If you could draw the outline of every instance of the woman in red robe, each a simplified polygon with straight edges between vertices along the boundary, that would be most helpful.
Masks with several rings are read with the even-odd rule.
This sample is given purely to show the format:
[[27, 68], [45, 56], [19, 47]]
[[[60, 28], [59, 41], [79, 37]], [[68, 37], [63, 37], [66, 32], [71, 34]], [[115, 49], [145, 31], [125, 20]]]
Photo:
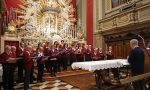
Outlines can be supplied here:
[[27, 46], [25, 51], [24, 52], [23, 56], [24, 60], [23, 58], [24, 61], [23, 62], [25, 71], [25, 75], [24, 86], [24, 90], [28, 90], [29, 89], [30, 77], [33, 64], [33, 61], [31, 57], [32, 57], [31, 53], [32, 51], [32, 47], [31, 46]]

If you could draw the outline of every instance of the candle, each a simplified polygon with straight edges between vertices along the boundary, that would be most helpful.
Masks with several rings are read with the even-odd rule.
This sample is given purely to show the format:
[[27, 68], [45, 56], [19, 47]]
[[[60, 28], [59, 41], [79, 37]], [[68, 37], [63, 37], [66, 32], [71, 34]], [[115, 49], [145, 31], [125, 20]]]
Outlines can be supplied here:
[[75, 29], [72, 29], [74, 33], [74, 40], [75, 38]]
[[75, 39], [77, 37], [77, 33], [76, 24], [75, 27]]
[[58, 19], [56, 14], [56, 33], [58, 33]]

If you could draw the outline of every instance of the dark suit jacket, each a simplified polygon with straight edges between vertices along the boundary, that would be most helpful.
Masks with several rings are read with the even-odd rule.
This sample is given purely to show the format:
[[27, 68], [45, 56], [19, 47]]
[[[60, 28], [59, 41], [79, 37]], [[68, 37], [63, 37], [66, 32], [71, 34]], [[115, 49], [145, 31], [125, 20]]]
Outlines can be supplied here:
[[137, 47], [133, 49], [132, 49], [129, 54], [128, 62], [130, 63], [131, 67], [132, 75], [138, 75], [143, 73], [144, 71], [144, 61], [145, 57], [144, 52], [141, 48]]

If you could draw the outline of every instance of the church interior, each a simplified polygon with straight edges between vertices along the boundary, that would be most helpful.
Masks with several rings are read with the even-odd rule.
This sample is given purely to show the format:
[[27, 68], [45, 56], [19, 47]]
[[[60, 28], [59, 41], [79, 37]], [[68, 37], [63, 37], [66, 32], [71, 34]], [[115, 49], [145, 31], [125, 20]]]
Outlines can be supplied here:
[[150, 19], [150, 0], [0, 0], [0, 90], [150, 90]]

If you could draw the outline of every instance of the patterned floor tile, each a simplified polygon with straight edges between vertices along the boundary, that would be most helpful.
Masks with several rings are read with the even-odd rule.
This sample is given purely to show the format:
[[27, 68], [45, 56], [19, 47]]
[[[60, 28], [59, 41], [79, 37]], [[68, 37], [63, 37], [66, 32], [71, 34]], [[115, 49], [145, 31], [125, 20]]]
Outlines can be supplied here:
[[[67, 76], [64, 74], [67, 73], [69, 74], [67, 75], [72, 75], [70, 73], [74, 72], [73, 71], [69, 71], [61, 72], [57, 73], [58, 76], [56, 77], [51, 77], [50, 74], [45, 71], [43, 78], [43, 79], [45, 82], [40, 83], [34, 82], [36, 83], [32, 84], [29, 85], [32, 90], [81, 90], [76, 87], [74, 87], [74, 86], [67, 83], [61, 80], [59, 80], [59, 77]], [[16, 83], [15, 87], [14, 85], [15, 90], [23, 90], [24, 86], [24, 83]], [[37, 76], [37, 71], [35, 68], [35, 72], [34, 75]], [[4, 90], [2, 89], [0, 89], [0, 90]]]

